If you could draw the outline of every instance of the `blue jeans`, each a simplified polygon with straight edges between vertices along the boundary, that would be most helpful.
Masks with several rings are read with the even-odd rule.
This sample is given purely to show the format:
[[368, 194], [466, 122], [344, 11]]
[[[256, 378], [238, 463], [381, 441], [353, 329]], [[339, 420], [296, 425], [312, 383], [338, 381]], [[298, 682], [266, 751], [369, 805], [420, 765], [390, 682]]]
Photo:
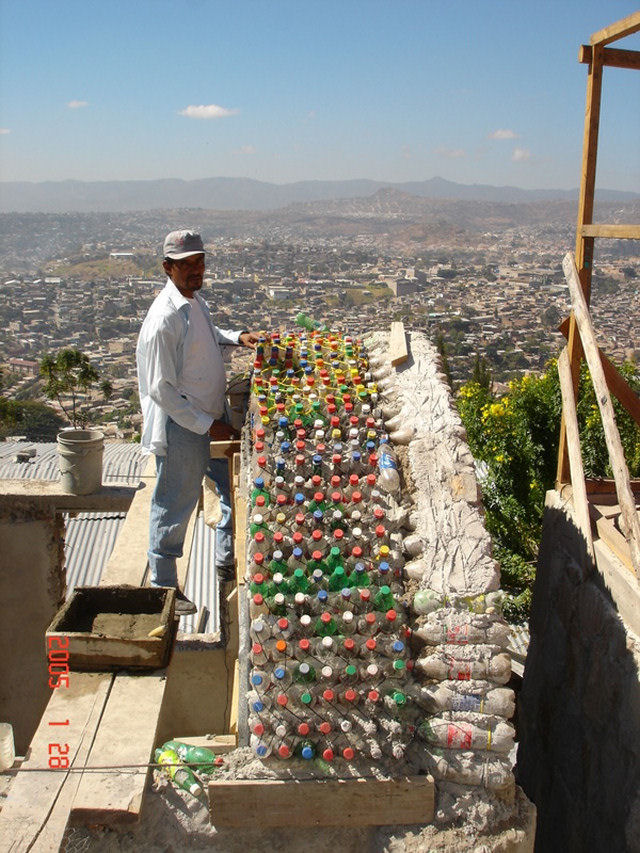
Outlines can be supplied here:
[[151, 586], [177, 586], [176, 559], [182, 555], [188, 522], [199, 498], [203, 478], [207, 473], [214, 481], [220, 494], [222, 518], [216, 529], [216, 541], [215, 554], [216, 568], [230, 565], [233, 559], [232, 518], [230, 499], [230, 485], [227, 459], [211, 459], [209, 445], [210, 441], [208, 433], [200, 435], [185, 429], [169, 418], [166, 425], [167, 447], [166, 456], [156, 456], [157, 478], [150, 511], [150, 542], [148, 554]]

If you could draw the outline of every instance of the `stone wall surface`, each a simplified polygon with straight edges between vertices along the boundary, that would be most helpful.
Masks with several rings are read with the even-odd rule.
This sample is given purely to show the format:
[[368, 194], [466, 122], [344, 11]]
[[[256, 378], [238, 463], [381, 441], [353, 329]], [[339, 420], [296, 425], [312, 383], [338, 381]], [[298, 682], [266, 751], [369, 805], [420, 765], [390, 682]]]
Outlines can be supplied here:
[[[538, 808], [537, 850], [546, 851], [640, 851], [640, 642], [620, 617], [616, 603], [601, 574], [588, 560], [584, 541], [573, 522], [572, 509], [556, 492], [548, 492], [530, 625], [531, 637], [518, 713], [520, 738], [516, 778]], [[619, 563], [619, 572], [628, 571]]]

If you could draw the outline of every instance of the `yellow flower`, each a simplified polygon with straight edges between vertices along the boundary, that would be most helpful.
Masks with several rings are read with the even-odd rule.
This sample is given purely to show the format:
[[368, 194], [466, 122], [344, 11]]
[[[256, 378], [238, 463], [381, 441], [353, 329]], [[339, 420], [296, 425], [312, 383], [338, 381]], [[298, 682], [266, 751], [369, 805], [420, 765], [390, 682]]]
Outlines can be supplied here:
[[496, 454], [495, 461], [499, 463], [505, 462], [504, 461], [505, 458], [503, 454], [498, 454], [497, 456]]

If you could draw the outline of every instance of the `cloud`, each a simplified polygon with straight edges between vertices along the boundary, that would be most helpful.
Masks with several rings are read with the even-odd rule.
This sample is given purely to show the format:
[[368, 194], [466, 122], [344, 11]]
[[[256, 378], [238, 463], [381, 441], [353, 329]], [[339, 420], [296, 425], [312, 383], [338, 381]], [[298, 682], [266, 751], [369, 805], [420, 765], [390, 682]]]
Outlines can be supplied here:
[[412, 151], [409, 145], [404, 145], [401, 150], [401, 155], [404, 159], [408, 160], [412, 158]]
[[506, 140], [515, 139], [520, 136], [510, 129], [498, 129], [493, 132], [489, 134], [488, 138], [496, 140]]
[[227, 108], [214, 104], [208, 105], [189, 105], [178, 113], [189, 118], [202, 119], [216, 119], [226, 117], [237, 114], [240, 110]]
[[435, 149], [434, 153], [445, 158], [450, 159], [458, 159], [463, 158], [467, 155], [464, 149], [453, 149], [442, 147]]
[[12, 132], [11, 131], [11, 130], [7, 128], [0, 128], [0, 135], [6, 135]]
[[256, 153], [256, 148], [252, 145], [244, 145], [239, 148], [235, 150], [235, 153], [243, 155], [252, 155]]
[[531, 157], [531, 153], [529, 149], [527, 149], [516, 147], [513, 152], [511, 158], [513, 162], [523, 162], [529, 160]]
[[67, 107], [71, 109], [76, 109], [83, 108], [88, 106], [88, 102], [80, 100], [73, 100], [67, 103]]

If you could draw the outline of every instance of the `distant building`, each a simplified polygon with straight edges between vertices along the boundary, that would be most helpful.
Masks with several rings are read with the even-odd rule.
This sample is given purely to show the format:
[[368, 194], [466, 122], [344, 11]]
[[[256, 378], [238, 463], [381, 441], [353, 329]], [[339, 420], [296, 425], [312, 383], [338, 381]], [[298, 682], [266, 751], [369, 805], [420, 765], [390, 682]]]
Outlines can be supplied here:
[[38, 376], [39, 372], [39, 363], [36, 361], [28, 360], [14, 357], [9, 359], [9, 366], [12, 371], [24, 375]]

